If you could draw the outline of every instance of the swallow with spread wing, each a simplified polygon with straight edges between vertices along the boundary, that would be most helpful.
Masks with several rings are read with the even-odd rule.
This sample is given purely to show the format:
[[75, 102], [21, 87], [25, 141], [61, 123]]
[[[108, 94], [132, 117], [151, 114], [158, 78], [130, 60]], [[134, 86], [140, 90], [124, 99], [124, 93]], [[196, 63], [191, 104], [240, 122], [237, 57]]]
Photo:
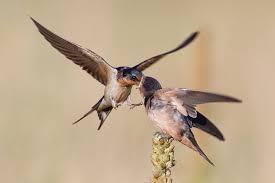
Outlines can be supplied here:
[[133, 85], [138, 85], [143, 75], [142, 71], [149, 67], [164, 57], [183, 48], [193, 41], [197, 36], [199, 32], [194, 32], [177, 47], [169, 51], [150, 58], [144, 61], [133, 67], [113, 67], [106, 62], [103, 58], [92, 51], [74, 43], [66, 40], [55, 34], [43, 26], [32, 18], [31, 19], [37, 27], [39, 31], [49, 43], [61, 53], [78, 65], [105, 86], [104, 95], [85, 115], [73, 123], [73, 124], [77, 123], [84, 118], [90, 114], [94, 111], [97, 111], [100, 122], [98, 129], [99, 130], [110, 113], [112, 109], [117, 107], [126, 101], [131, 108], [135, 106], [142, 105], [140, 104], [131, 104], [130, 97], [131, 89]]
[[191, 129], [193, 127], [197, 128], [209, 134], [214, 136], [220, 140], [224, 141], [224, 136], [216, 126], [208, 119], [203, 115], [196, 110], [196, 105], [201, 104], [215, 102], [241, 102], [241, 100], [228, 96], [218, 94], [192, 90], [180, 88], [166, 88], [162, 89], [160, 83], [155, 79], [151, 77], [145, 77], [145, 75], [140, 83], [139, 88], [141, 94], [144, 99], [144, 103], [148, 117], [161, 132], [178, 141], [197, 152], [206, 160], [212, 165], [214, 164], [210, 160], [201, 149], [196, 141]]

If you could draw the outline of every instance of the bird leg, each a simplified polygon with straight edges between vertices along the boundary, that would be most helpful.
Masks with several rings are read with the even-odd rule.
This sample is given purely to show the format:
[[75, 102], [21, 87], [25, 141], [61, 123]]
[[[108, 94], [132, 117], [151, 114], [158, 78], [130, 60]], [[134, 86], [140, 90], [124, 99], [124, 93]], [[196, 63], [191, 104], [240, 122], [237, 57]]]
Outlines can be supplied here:
[[130, 109], [132, 109], [138, 106], [143, 105], [143, 102], [139, 102], [141, 103], [131, 104], [130, 105]]
[[132, 109], [138, 106], [143, 105], [143, 102], [137, 103], [138, 104], [133, 104], [131, 101], [131, 99], [130, 94], [127, 99], [126, 105], [130, 107], [130, 109]]

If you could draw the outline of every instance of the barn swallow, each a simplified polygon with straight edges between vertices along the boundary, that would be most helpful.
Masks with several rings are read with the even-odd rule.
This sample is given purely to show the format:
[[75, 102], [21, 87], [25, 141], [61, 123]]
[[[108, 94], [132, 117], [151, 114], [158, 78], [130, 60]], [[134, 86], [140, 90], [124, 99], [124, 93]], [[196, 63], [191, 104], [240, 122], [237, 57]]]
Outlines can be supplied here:
[[130, 97], [131, 89], [133, 85], [138, 85], [143, 75], [142, 71], [146, 69], [164, 57], [183, 48], [193, 41], [197, 36], [199, 32], [194, 32], [177, 47], [167, 52], [157, 55], [146, 60], [140, 63], [133, 67], [114, 67], [107, 63], [103, 58], [92, 51], [88, 49], [67, 40], [55, 34], [43, 26], [31, 17], [31, 19], [37, 27], [39, 31], [50, 44], [69, 59], [86, 71], [93, 77], [105, 86], [104, 95], [88, 112], [79, 119], [72, 124], [75, 124], [90, 114], [94, 111], [97, 111], [100, 122], [98, 129], [99, 130], [110, 113], [114, 107], [115, 109], [126, 101], [131, 108], [135, 106], [142, 105], [140, 104], [131, 104]]
[[196, 141], [191, 129], [193, 127], [197, 128], [211, 135], [212, 135], [220, 140], [224, 141], [224, 137], [220, 130], [208, 119], [203, 115], [196, 110], [196, 105], [201, 104], [213, 102], [241, 102], [241, 100], [228, 96], [218, 94], [192, 90], [180, 88], [166, 88], [162, 89], [160, 83], [155, 79], [151, 77], [145, 77], [145, 75], [140, 83], [139, 88], [141, 94], [144, 99], [144, 103], [147, 114], [150, 120], [153, 121], [154, 126], [158, 128], [160, 132], [178, 141], [197, 152], [206, 160], [212, 165], [214, 165], [201, 149]]

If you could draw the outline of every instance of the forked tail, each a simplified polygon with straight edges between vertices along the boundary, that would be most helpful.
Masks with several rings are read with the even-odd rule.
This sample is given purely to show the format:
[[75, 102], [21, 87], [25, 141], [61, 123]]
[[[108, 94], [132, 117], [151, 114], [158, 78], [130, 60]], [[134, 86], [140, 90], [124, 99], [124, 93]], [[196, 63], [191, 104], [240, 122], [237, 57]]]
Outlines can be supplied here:
[[182, 136], [181, 143], [182, 143], [188, 147], [199, 153], [202, 157], [212, 165], [214, 166], [213, 162], [209, 159], [199, 146], [196, 141], [193, 134], [190, 129], [190, 131], [185, 132], [183, 138]]
[[90, 111], [89, 111], [85, 114], [79, 119], [73, 123], [73, 125], [77, 123], [83, 119], [94, 111], [97, 110], [104, 97], [102, 97], [91, 109]]
[[98, 129], [99, 130], [100, 130], [106, 119], [110, 113], [112, 111], [113, 107], [108, 107], [110, 108], [107, 108], [101, 111], [97, 111], [99, 119], [100, 119], [100, 123]]

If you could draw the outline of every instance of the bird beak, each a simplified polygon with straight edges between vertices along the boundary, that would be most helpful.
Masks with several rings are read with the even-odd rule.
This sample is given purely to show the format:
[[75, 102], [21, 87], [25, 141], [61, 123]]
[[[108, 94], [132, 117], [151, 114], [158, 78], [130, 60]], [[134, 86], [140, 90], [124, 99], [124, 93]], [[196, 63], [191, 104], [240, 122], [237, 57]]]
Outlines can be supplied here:
[[140, 83], [139, 84], [136, 89], [139, 89], [141, 87], [144, 77], [144, 75], [141, 79]]

